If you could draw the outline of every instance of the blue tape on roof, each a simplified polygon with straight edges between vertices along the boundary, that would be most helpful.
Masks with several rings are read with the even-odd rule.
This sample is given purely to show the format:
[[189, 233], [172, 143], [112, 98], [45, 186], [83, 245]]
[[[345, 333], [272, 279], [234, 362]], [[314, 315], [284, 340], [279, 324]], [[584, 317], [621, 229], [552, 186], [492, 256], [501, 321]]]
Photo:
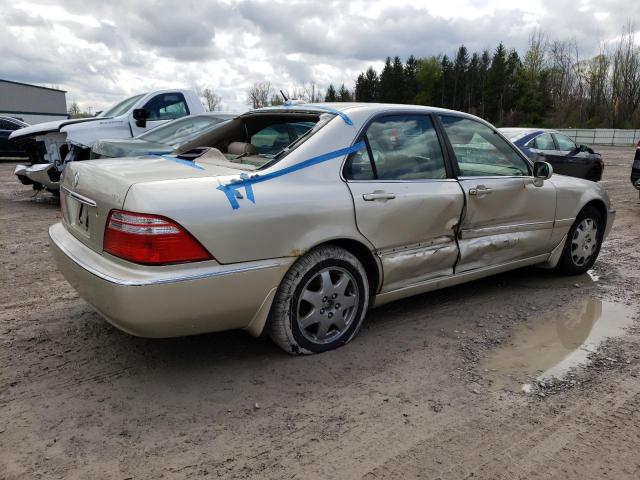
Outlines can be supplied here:
[[263, 175], [257, 174], [250, 176], [245, 173], [241, 174], [239, 179], [231, 182], [225, 185], [218, 186], [217, 189], [221, 191], [226, 195], [231, 207], [235, 210], [240, 207], [238, 199], [243, 198], [239, 190], [244, 188], [248, 200], [255, 204], [255, 198], [253, 188], [254, 184], [260, 183], [292, 173], [354, 152], [366, 147], [365, 143], [362, 141], [354, 145], [317, 156], [288, 167], [272, 172]]
[[171, 156], [152, 153], [147, 154], [151, 156], [162, 158], [166, 160], [172, 161], [179, 164], [193, 168], [201, 170], [205, 169], [201, 166], [196, 164], [195, 162], [181, 159]]
[[344, 122], [348, 125], [353, 125], [352, 121], [348, 115], [341, 111], [327, 106], [318, 105], [314, 104], [293, 104], [289, 105], [285, 104], [278, 107], [280, 108], [286, 108], [305, 107], [311, 109], [315, 109], [335, 114], [341, 117]]

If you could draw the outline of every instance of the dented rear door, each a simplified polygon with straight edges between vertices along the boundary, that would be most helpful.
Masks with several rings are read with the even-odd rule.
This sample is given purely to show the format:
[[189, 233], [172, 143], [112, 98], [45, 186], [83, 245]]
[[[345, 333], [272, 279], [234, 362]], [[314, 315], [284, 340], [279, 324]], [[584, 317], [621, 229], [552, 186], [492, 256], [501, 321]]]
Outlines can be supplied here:
[[375, 119], [368, 127], [363, 139], [368, 146], [349, 156], [345, 168], [345, 176], [353, 198], [358, 229], [375, 247], [382, 264], [384, 277], [382, 291], [391, 291], [424, 281], [451, 275], [458, 255], [455, 232], [464, 204], [463, 192], [455, 179], [447, 178], [444, 156], [429, 115], [394, 114]]

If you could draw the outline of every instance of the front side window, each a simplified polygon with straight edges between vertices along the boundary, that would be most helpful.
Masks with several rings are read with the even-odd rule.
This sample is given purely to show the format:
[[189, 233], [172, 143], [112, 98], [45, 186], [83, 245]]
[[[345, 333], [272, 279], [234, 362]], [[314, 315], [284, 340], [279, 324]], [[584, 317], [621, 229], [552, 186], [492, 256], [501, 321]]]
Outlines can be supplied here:
[[465, 118], [452, 116], [442, 116], [440, 117], [455, 154], [460, 171], [460, 176], [526, 176], [530, 174], [528, 165], [504, 139], [499, 136], [497, 132], [484, 124], [477, 121]]
[[536, 149], [543, 150], [555, 150], [555, 145], [552, 138], [551, 134], [546, 133], [536, 137], [534, 145]]
[[189, 111], [182, 93], [176, 92], [178, 93], [172, 93], [157, 95], [146, 104], [144, 108], [147, 110], [148, 120], [166, 120], [180, 118], [189, 114]]
[[354, 180], [406, 180], [443, 179], [447, 177], [444, 158], [437, 135], [430, 117], [426, 115], [394, 115], [384, 117], [371, 123], [367, 129], [365, 136], [370, 148], [370, 152], [366, 149], [362, 149], [349, 157], [345, 169], [346, 178]]
[[560, 134], [555, 134], [555, 137], [558, 144], [558, 150], [568, 152], [573, 150], [576, 148], [576, 144], [568, 137], [564, 135]]

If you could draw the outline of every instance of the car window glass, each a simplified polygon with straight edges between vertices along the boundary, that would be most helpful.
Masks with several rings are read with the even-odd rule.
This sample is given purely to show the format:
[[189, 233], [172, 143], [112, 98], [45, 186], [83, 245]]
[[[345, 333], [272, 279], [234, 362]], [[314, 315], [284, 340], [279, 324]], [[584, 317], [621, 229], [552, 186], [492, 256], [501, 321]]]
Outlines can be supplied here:
[[0, 129], [5, 130], [12, 130], [14, 129], [12, 124], [9, 122], [4, 120], [0, 120]]
[[426, 115], [394, 115], [384, 117], [371, 123], [367, 129], [366, 135], [373, 157], [373, 165], [367, 166], [368, 156], [364, 151], [356, 152], [349, 157], [346, 173], [352, 179], [407, 180], [432, 179], [446, 179], [446, 172], [444, 158], [431, 118]]
[[184, 97], [182, 93], [169, 93], [167, 94], [161, 94], [156, 96], [147, 103], [144, 108], [147, 110], [148, 120], [161, 120], [174, 119], [183, 117], [189, 113]]
[[492, 129], [484, 124], [477, 121], [460, 117], [448, 116], [440, 116], [453, 149], [459, 166], [461, 176], [524, 176], [529, 175], [529, 169], [527, 164], [506, 141], [502, 138]]
[[558, 144], [558, 149], [561, 151], [566, 151], [566, 152], [574, 150], [576, 147], [575, 143], [568, 137], [564, 135], [560, 134], [555, 134], [555, 137]]
[[314, 122], [295, 122], [287, 123], [273, 124], [257, 132], [251, 136], [250, 143], [255, 146], [259, 154], [264, 155], [274, 155], [285, 148], [298, 138], [305, 134], [314, 126]]
[[161, 125], [142, 134], [137, 137], [146, 141], [162, 143], [176, 147], [210, 131], [225, 120], [219, 118], [208, 116], [188, 116]]
[[554, 150], [556, 148], [551, 135], [547, 133], [540, 135], [535, 139], [535, 148], [542, 150]]
[[113, 107], [105, 112], [98, 115], [101, 117], [115, 117], [121, 115], [125, 113], [140, 99], [145, 95], [140, 94], [129, 98], [117, 104]]

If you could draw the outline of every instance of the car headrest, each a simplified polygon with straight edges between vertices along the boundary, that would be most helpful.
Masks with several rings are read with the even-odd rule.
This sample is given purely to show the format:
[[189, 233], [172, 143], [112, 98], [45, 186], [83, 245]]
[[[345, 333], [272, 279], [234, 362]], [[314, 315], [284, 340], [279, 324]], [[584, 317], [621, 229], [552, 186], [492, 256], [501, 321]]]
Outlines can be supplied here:
[[227, 153], [233, 155], [257, 155], [258, 152], [255, 146], [250, 143], [240, 142], [231, 142], [227, 149]]

